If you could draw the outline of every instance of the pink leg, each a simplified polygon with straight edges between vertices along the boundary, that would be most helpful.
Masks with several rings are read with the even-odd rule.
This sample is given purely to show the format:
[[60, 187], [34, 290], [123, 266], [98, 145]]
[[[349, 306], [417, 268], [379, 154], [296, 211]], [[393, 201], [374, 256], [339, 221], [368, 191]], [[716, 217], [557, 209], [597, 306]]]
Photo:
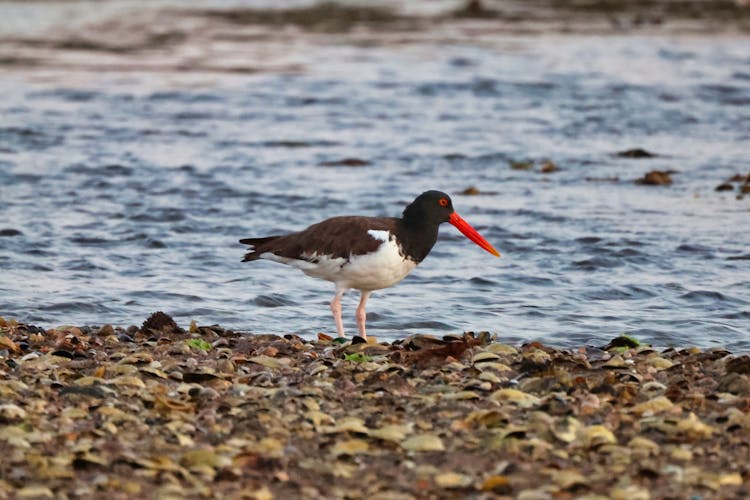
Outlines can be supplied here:
[[330, 307], [333, 314], [339, 338], [345, 336], [342, 317], [342, 312], [341, 299], [346, 290], [337, 290], [335, 295], [330, 304]]
[[365, 322], [366, 324], [366, 302], [371, 292], [369, 291], [361, 291], [361, 298], [358, 306], [356, 310], [356, 317], [359, 335], [363, 338], [367, 338]]

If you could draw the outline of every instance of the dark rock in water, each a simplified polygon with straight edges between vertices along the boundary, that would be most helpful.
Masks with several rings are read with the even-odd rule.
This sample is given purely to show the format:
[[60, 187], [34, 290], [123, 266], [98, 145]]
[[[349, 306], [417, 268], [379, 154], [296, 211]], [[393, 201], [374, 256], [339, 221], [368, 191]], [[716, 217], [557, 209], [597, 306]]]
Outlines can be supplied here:
[[617, 337], [611, 341], [605, 346], [601, 349], [608, 350], [622, 347], [629, 348], [634, 348], [639, 347], [640, 343], [637, 339], [624, 335], [622, 335]]
[[670, 174], [674, 172], [671, 171], [651, 171], [644, 175], [644, 177], [636, 180], [635, 183], [641, 185], [670, 185], [672, 181]]
[[655, 154], [641, 148], [635, 148], [622, 151], [616, 153], [616, 156], [624, 158], [631, 158], [635, 159], [646, 158], [651, 158], [659, 156]]
[[552, 173], [558, 171], [558, 167], [557, 166], [554, 162], [550, 161], [546, 161], [541, 165], [540, 172], [543, 173]]
[[746, 175], [740, 174], [734, 174], [729, 180], [729, 182], [733, 182], [750, 183], [750, 174]]
[[715, 191], [719, 192], [724, 191], [731, 191], [735, 188], [731, 185], [733, 184], [727, 183], [726, 182], [719, 185], [715, 188]]
[[359, 167], [371, 165], [372, 164], [368, 161], [357, 158], [343, 158], [345, 159], [337, 160], [320, 162], [318, 166], [335, 167], [340, 166], [355, 167]]
[[183, 331], [169, 315], [161, 311], [157, 311], [149, 316], [149, 318], [142, 324], [141, 331], [148, 331], [166, 333], [183, 333]]
[[501, 12], [489, 9], [482, 5], [481, 0], [469, 0], [461, 7], [460, 7], [453, 12], [453, 16], [457, 18], [493, 19], [500, 17], [500, 13]]
[[750, 194], [750, 183], [746, 183], [741, 186], [740, 187], [740, 192], [744, 194]]
[[462, 191], [461, 194], [464, 195], [476, 195], [480, 194], [480, 193], [479, 189], [474, 186], [470, 186]]
[[0, 229], [0, 237], [10, 237], [22, 235], [23, 233], [19, 230], [11, 228], [8, 228], [4, 229]]
[[534, 165], [534, 160], [510, 160], [509, 163], [510, 167], [515, 170], [529, 170], [533, 169]]

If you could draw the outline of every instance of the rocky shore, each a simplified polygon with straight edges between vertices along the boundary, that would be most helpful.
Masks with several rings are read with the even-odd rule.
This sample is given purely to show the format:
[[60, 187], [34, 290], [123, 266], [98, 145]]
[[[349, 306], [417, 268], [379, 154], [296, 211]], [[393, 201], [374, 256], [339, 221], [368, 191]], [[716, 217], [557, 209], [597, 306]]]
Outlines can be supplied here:
[[436, 337], [418, 334], [390, 344], [360, 339], [339, 343], [322, 333], [316, 340], [234, 332], [217, 326], [180, 328], [166, 314], [154, 313], [140, 328], [68, 327], [46, 329], [0, 319], [0, 498], [132, 498], [363, 498], [386, 499], [433, 498], [604, 498], [627, 499], [668, 498], [748, 498], [750, 489], [750, 357], [716, 349], [656, 349], [622, 336], [605, 346], [563, 350], [537, 343], [512, 346], [486, 332]]

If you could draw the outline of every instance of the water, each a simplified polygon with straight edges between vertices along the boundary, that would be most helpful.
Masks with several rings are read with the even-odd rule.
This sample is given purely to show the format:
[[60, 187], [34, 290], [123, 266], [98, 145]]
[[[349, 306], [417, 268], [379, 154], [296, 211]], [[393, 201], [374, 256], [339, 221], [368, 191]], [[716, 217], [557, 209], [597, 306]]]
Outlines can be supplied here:
[[[190, 320], [253, 332], [314, 334], [335, 331], [328, 307], [333, 285], [271, 262], [240, 263], [244, 249], [236, 240], [300, 229], [325, 217], [344, 214], [397, 215], [414, 196], [429, 188], [451, 192], [456, 210], [500, 250], [504, 258], [495, 260], [446, 224], [431, 255], [402, 284], [373, 294], [367, 311], [370, 334], [390, 340], [415, 332], [440, 334], [468, 330], [490, 330], [508, 343], [537, 340], [563, 346], [602, 344], [622, 332], [659, 346], [725, 346], [735, 351], [750, 350], [750, 199], [713, 189], [733, 174], [750, 172], [750, 39], [734, 36], [592, 36], [566, 35], [494, 37], [491, 43], [447, 43], [440, 36], [414, 43], [315, 43], [290, 49], [297, 71], [195, 72], [55, 67], [11, 68], [0, 76], [0, 258], [0, 315], [47, 327], [62, 324], [139, 324], [151, 312], [164, 309], [185, 327]], [[669, 187], [637, 186], [633, 181], [652, 170], [677, 170]], [[358, 293], [350, 292], [344, 299], [344, 323], [352, 334]], [[659, 155], [648, 159], [619, 158], [613, 153], [638, 146]], [[319, 163], [355, 157], [371, 163], [361, 167], [325, 167]], [[538, 172], [543, 160], [552, 160], [560, 170], [547, 174]], [[535, 160], [533, 170], [516, 170], [509, 162]], [[486, 194], [460, 195], [470, 185]]]

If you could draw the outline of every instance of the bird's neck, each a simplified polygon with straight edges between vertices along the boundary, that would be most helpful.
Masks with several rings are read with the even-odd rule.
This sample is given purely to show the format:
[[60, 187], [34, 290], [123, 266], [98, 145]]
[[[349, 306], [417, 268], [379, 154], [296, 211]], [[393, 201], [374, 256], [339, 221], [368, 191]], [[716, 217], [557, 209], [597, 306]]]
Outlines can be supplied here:
[[439, 225], [429, 220], [404, 217], [398, 221], [397, 228], [397, 238], [401, 247], [407, 258], [419, 263], [427, 256], [437, 240]]

